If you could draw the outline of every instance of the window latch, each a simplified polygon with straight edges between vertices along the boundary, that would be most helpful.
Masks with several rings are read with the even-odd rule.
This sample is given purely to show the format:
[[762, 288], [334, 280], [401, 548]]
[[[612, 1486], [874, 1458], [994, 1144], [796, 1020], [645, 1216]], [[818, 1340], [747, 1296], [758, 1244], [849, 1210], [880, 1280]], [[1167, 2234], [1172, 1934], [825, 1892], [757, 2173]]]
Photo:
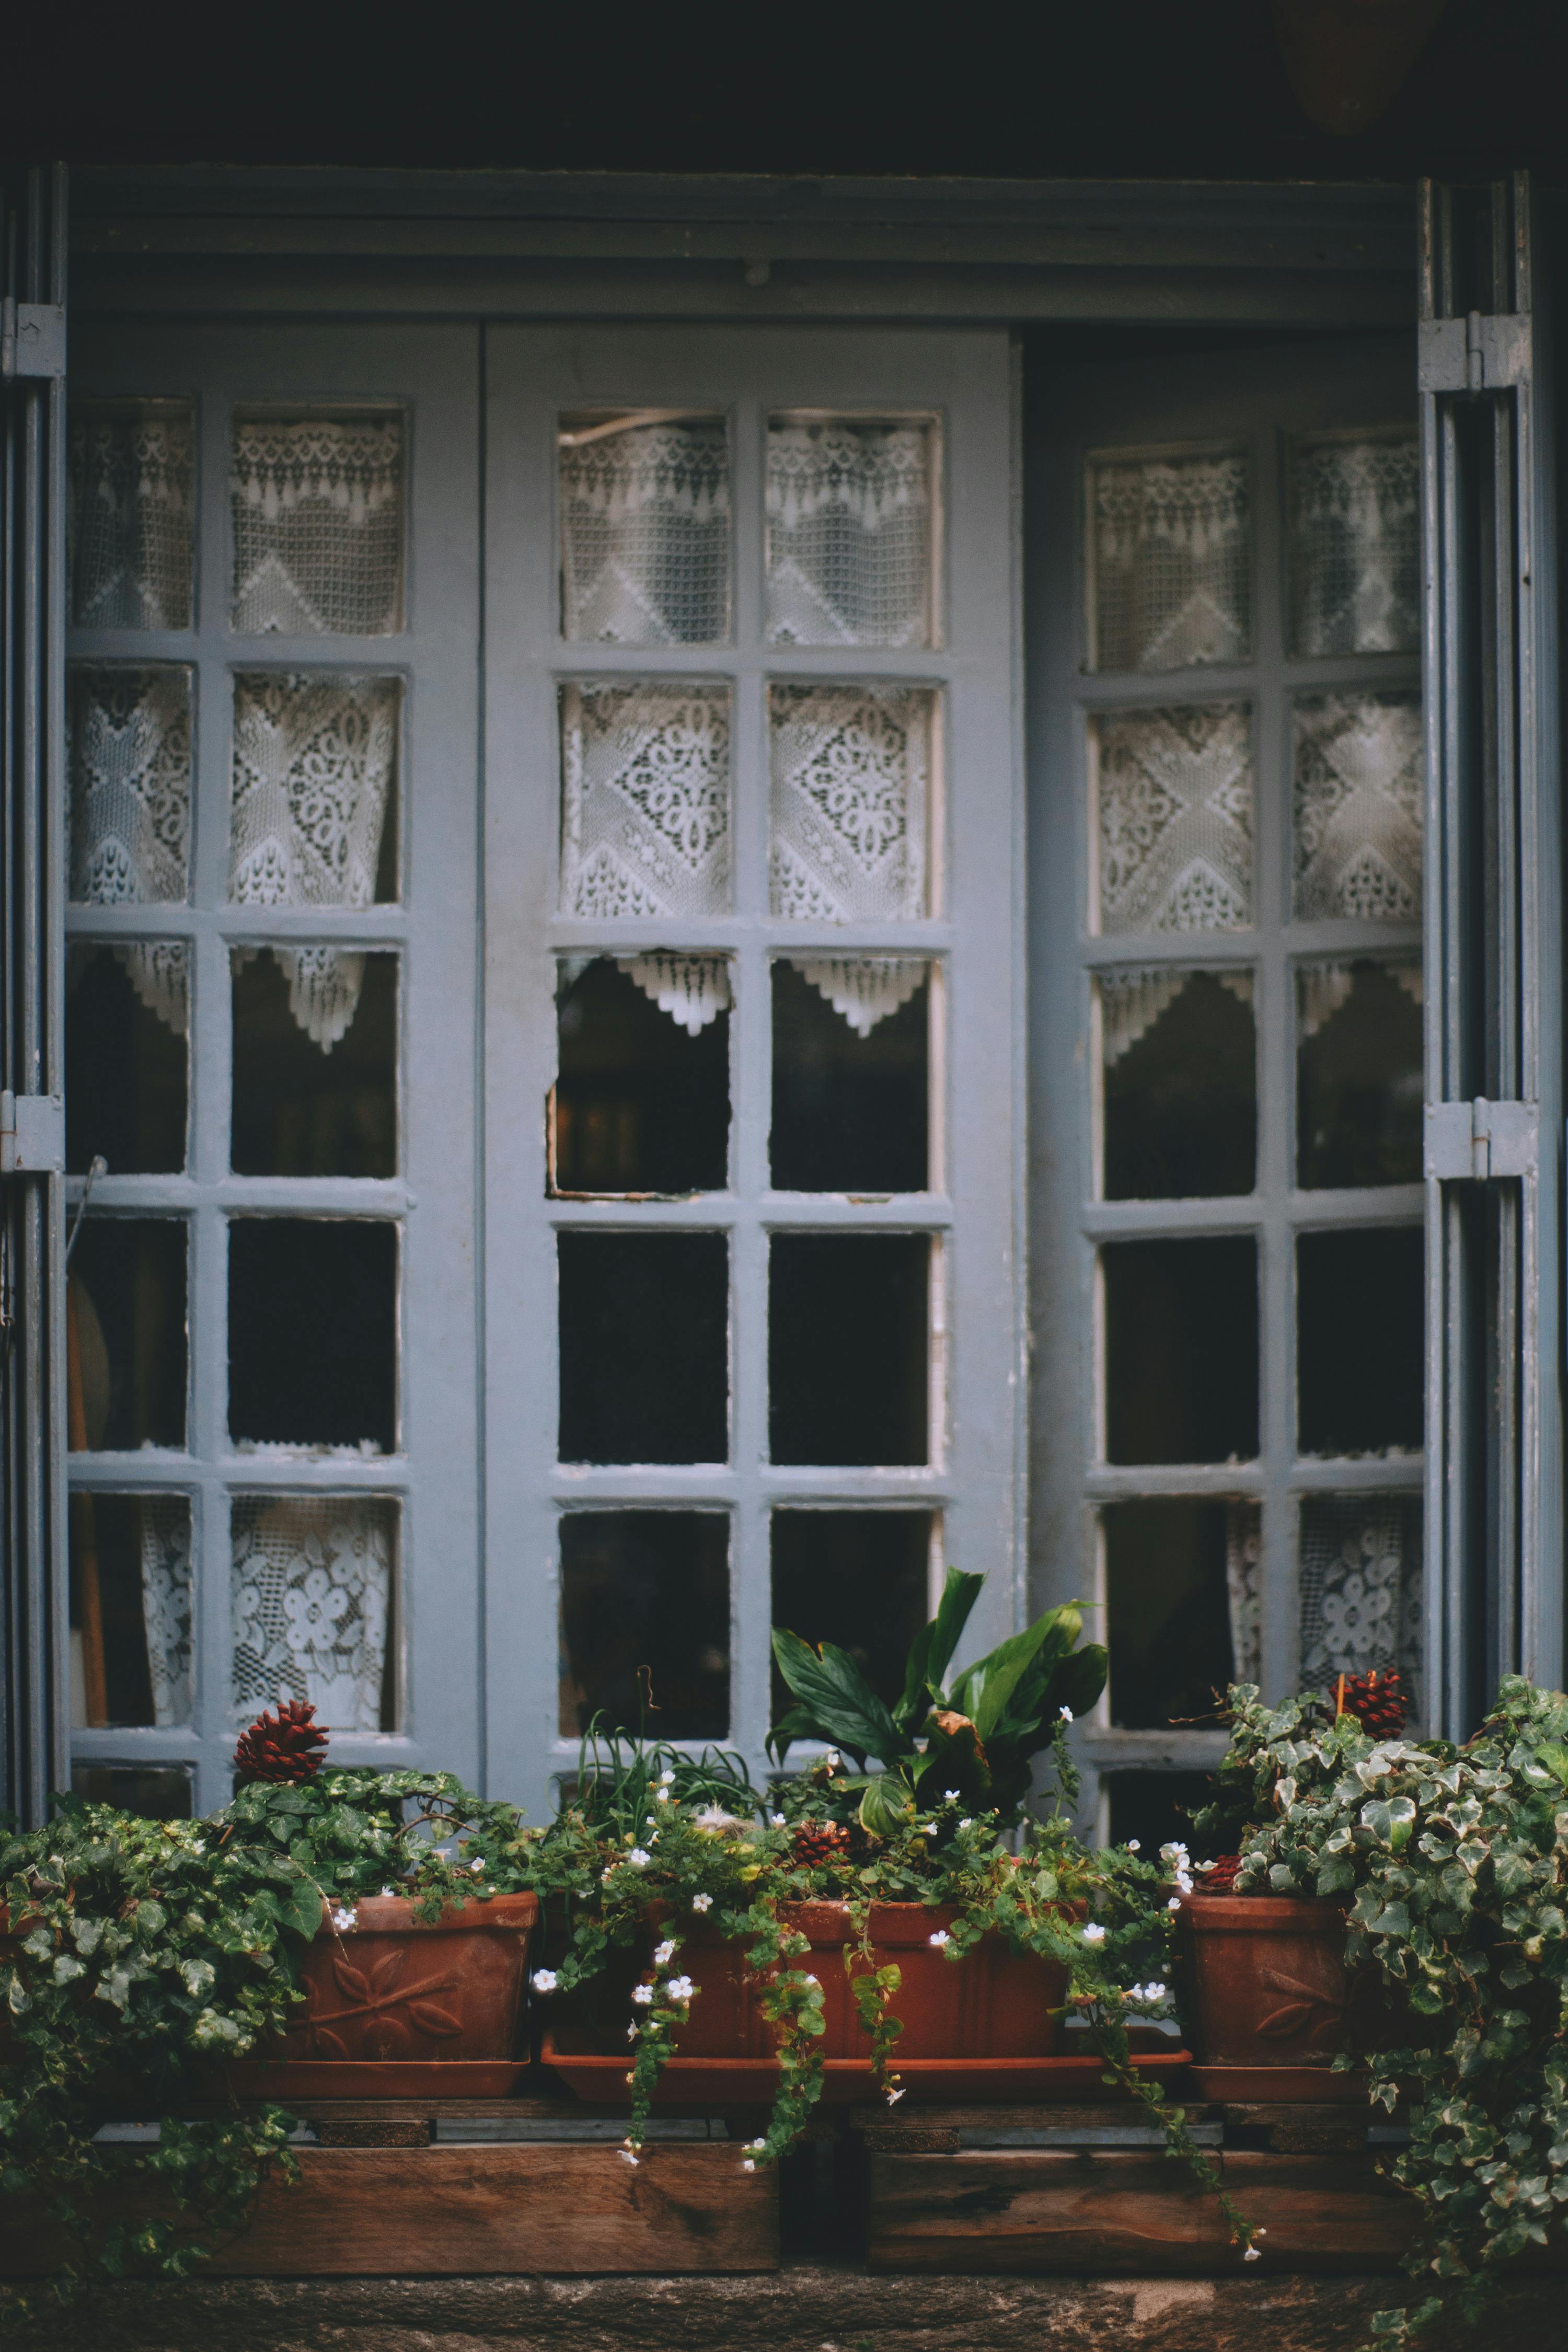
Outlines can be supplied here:
[[7, 1088], [0, 1092], [0, 1175], [63, 1173], [65, 1134], [64, 1102], [58, 1096], [16, 1095]]
[[1526, 384], [1531, 381], [1532, 367], [1531, 314], [1525, 312], [1486, 316], [1473, 310], [1465, 318], [1422, 320], [1418, 326], [1418, 383], [1421, 392], [1474, 394], [1498, 391]]
[[66, 312], [63, 305], [26, 303], [5, 298], [0, 300], [0, 379], [63, 379], [66, 373]]
[[1538, 1165], [1539, 1113], [1537, 1105], [1516, 1100], [1492, 1101], [1479, 1097], [1471, 1101], [1427, 1104], [1425, 1116], [1425, 1174], [1441, 1181], [1490, 1181], [1535, 1175]]

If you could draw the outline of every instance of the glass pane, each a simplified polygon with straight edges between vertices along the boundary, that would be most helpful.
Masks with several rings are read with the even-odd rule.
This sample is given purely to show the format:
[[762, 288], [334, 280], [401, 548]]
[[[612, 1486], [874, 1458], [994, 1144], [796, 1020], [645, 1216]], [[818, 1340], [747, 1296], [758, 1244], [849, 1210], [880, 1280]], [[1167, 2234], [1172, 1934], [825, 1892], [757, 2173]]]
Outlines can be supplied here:
[[187, 1229], [183, 1218], [132, 1219], [88, 1212], [75, 1238], [68, 1290], [68, 1440], [72, 1450], [119, 1451], [152, 1446], [182, 1448], [185, 1442], [187, 1370]]
[[1391, 434], [1309, 436], [1296, 443], [1290, 456], [1289, 497], [1292, 652], [1298, 656], [1417, 651], [1420, 644], [1419, 446], [1415, 430], [1402, 429]]
[[1251, 971], [1201, 972], [1156, 967], [1101, 974], [1098, 980], [1102, 1062], [1103, 1198], [1110, 1200], [1249, 1193], [1256, 1181], [1256, 1051]]
[[1423, 977], [1419, 962], [1362, 960], [1317, 962], [1298, 969], [1298, 1182], [1305, 1189], [1415, 1182], [1422, 1177], [1423, 1069]]
[[184, 667], [132, 667], [72, 664], [67, 674], [67, 762], [69, 783], [68, 841], [69, 896], [74, 904], [182, 904], [187, 898], [192, 777], [191, 725], [192, 672]]
[[924, 961], [860, 959], [777, 961], [773, 967], [773, 1092], [770, 1179], [776, 1189], [868, 1193], [921, 1191], [928, 1185], [928, 1066], [930, 990]]
[[[1154, 1859], [1164, 1843], [1177, 1842], [1192, 1846], [1192, 1814], [1214, 1800], [1212, 1776], [1195, 1771], [1121, 1771], [1108, 1775], [1105, 1784], [1110, 1797], [1110, 1842], [1120, 1844], [1137, 1838], [1146, 1859]], [[1213, 1859], [1216, 1857], [1195, 1854], [1194, 1859]]]
[[1163, 1728], [1184, 1718], [1211, 1716], [1231, 1680], [1257, 1678], [1256, 1579], [1258, 1515], [1256, 1507], [1222, 1500], [1172, 1499], [1112, 1504], [1102, 1511], [1105, 1554], [1110, 1717], [1117, 1728]]
[[1254, 1458], [1258, 1451], [1258, 1302], [1255, 1242], [1245, 1236], [1110, 1244], [1101, 1249], [1104, 1285], [1107, 1458], [1113, 1464], [1216, 1463]]
[[769, 1422], [771, 1459], [777, 1464], [886, 1465], [926, 1464], [929, 1453], [928, 1342], [930, 1242], [925, 1234], [775, 1234], [770, 1247], [769, 1319]]
[[396, 1346], [397, 1230], [392, 1223], [363, 1220], [246, 1217], [231, 1220], [228, 1229], [229, 1431], [236, 1443], [394, 1452], [396, 1445]]
[[191, 1769], [178, 1766], [123, 1766], [75, 1763], [71, 1771], [71, 1793], [89, 1803], [113, 1806], [118, 1810], [150, 1819], [184, 1819], [192, 1817], [194, 1780]]
[[194, 532], [195, 413], [189, 403], [146, 401], [70, 405], [68, 481], [68, 607], [74, 625], [90, 628], [183, 629], [191, 626]]
[[190, 1722], [192, 1659], [191, 1508], [187, 1496], [110, 1495], [78, 1489], [69, 1497], [69, 1592], [72, 1723], [85, 1727], [177, 1726]]
[[1250, 533], [1248, 460], [1241, 451], [1139, 459], [1101, 458], [1089, 467], [1091, 597], [1091, 669], [1157, 672], [1211, 663], [1245, 661], [1250, 654]]
[[770, 905], [774, 917], [812, 921], [891, 920], [917, 918], [927, 913], [928, 833], [935, 698], [931, 689], [788, 684], [769, 689], [772, 753]]
[[609, 1727], [668, 1739], [724, 1739], [730, 1727], [730, 1530], [728, 1515], [717, 1512], [638, 1510], [569, 1513], [561, 1519], [561, 1668], [559, 1731], [563, 1738], [581, 1737], [602, 1712]]
[[697, 918], [727, 910], [731, 895], [730, 695], [724, 685], [638, 683], [630, 685], [567, 684], [561, 688], [563, 783], [560, 907], [563, 913], [590, 918]]
[[1298, 1239], [1299, 1442], [1303, 1454], [1418, 1454], [1424, 1438], [1424, 1236], [1419, 1227], [1388, 1227], [1300, 1234]]
[[[848, 1652], [885, 1704], [892, 1705], [902, 1692], [908, 1648], [927, 1620], [932, 1523], [931, 1513], [918, 1510], [785, 1510], [772, 1515], [772, 1620], [816, 1645], [827, 1639]], [[778, 1721], [793, 1702], [775, 1664], [772, 1679], [772, 1719]]]
[[729, 1246], [723, 1233], [669, 1234], [563, 1233], [559, 1236], [560, 1405], [558, 1454], [561, 1461], [592, 1463], [724, 1462], [728, 1455], [729, 1333]]
[[236, 417], [231, 472], [234, 558], [231, 626], [242, 634], [384, 635], [402, 626], [404, 433], [401, 416], [385, 415], [356, 417]]
[[805, 423], [775, 418], [769, 425], [766, 493], [768, 552], [767, 640], [812, 646], [910, 646], [931, 643], [932, 466], [930, 425], [837, 419]]
[[1419, 1711], [1423, 1686], [1422, 1504], [1414, 1495], [1365, 1494], [1358, 1496], [1310, 1496], [1302, 1500], [1300, 1538], [1300, 1684], [1332, 1693], [1341, 1674], [1399, 1671], [1411, 1706]]
[[565, 960], [559, 967], [557, 1077], [554, 1094], [552, 1189], [558, 1192], [684, 1194], [727, 1186], [730, 1116], [730, 980], [726, 960], [657, 953], [636, 959]]
[[[396, 898], [396, 779], [402, 682], [365, 674], [268, 672], [236, 676], [228, 896], [230, 903], [268, 908], [360, 908]], [[310, 965], [301, 960], [295, 984], [310, 1032], [320, 1042], [339, 1034], [354, 994], [353, 959], [327, 950]]]
[[[397, 1166], [396, 1091], [398, 960], [395, 954], [305, 947], [237, 950], [231, 954], [233, 1043], [231, 1165], [245, 1175], [391, 1177]], [[333, 1009], [330, 1028], [318, 1018], [329, 997]], [[323, 984], [323, 965], [333, 967]]]
[[1422, 916], [1423, 740], [1419, 694], [1348, 692], [1299, 697], [1295, 701], [1294, 912], [1301, 919], [1356, 919], [1420, 920]]
[[1097, 861], [1092, 899], [1100, 933], [1231, 930], [1249, 927], [1253, 919], [1253, 773], [1250, 706], [1233, 702], [1104, 714], [1093, 722]]
[[714, 644], [729, 636], [731, 493], [726, 426], [722, 419], [661, 418], [649, 420], [564, 416], [559, 436], [563, 558], [563, 633], [568, 639], [635, 645]]
[[[68, 944], [66, 964], [66, 1166], [70, 1172], [84, 1173], [98, 1154], [114, 1174], [180, 1171], [186, 1162], [187, 1051], [184, 1003], [185, 942], [159, 941], [113, 946], [77, 943]], [[169, 974], [176, 963], [183, 982], [174, 1003]]]
[[389, 1730], [397, 1727], [395, 1639], [399, 1506], [388, 1498], [367, 1496], [241, 1495], [233, 1499], [231, 1524], [231, 1607], [234, 1646], [232, 1696], [237, 1717], [244, 1721], [288, 1698], [315, 1705], [319, 1719], [339, 1732]]

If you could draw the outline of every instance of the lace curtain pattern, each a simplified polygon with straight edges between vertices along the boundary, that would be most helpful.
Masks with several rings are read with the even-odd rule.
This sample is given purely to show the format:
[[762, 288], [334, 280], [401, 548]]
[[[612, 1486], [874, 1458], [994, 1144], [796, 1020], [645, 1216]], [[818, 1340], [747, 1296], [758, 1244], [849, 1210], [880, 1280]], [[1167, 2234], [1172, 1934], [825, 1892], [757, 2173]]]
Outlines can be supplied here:
[[1248, 927], [1252, 920], [1253, 782], [1250, 709], [1245, 703], [1173, 707], [1102, 716], [1096, 723], [1098, 755], [1098, 911], [1101, 932], [1226, 930]]
[[933, 703], [929, 688], [775, 684], [770, 693], [772, 769], [769, 904], [775, 918], [837, 922], [908, 919], [926, 912], [926, 854]]
[[1257, 1504], [1233, 1500], [1226, 1506], [1226, 1551], [1227, 1603], [1233, 1650], [1234, 1681], [1258, 1685], [1261, 1675], [1261, 1518]]
[[[1357, 964], [1350, 960], [1327, 960], [1298, 967], [1298, 1007], [1300, 1034], [1310, 1038], [1348, 1002], [1354, 984]], [[1419, 962], [1379, 959], [1380, 965], [1418, 1008], [1424, 1003], [1424, 977]]]
[[234, 562], [231, 623], [239, 634], [386, 635], [401, 627], [404, 439], [401, 417], [236, 420], [231, 471]]
[[[94, 906], [180, 904], [186, 900], [191, 817], [191, 670], [180, 665], [146, 667], [72, 665], [68, 674], [67, 730], [69, 896], [74, 904]], [[142, 1002], [178, 1035], [186, 1031], [189, 988], [189, 950], [185, 941], [116, 944], [115, 951]]]
[[189, 1723], [192, 1710], [192, 1606], [190, 1503], [184, 1496], [150, 1496], [140, 1501], [141, 1572], [143, 1619], [155, 1725], [160, 1727]]
[[[1102, 1066], [1110, 1068], [1153, 1027], [1195, 976], [1189, 968], [1155, 967], [1101, 972], [1098, 979], [1101, 1030]], [[1252, 1005], [1254, 990], [1252, 971], [1219, 968], [1207, 974], [1245, 1006]]]
[[564, 913], [591, 918], [699, 917], [727, 910], [730, 900], [731, 806], [729, 689], [722, 685], [637, 683], [567, 685], [561, 696], [563, 776], [561, 908]]
[[926, 980], [929, 969], [926, 960], [885, 956], [789, 959], [796, 971], [839, 1013], [860, 1037], [867, 1037], [880, 1020], [900, 1009]]
[[1420, 638], [1419, 447], [1414, 433], [1394, 437], [1307, 440], [1292, 451], [1289, 484], [1289, 548], [1293, 653], [1303, 656], [1418, 650]]
[[68, 607], [74, 625], [91, 628], [184, 629], [191, 625], [194, 529], [195, 436], [193, 411], [184, 403], [71, 406], [68, 459]]
[[769, 428], [766, 488], [768, 563], [766, 636], [770, 643], [878, 646], [923, 646], [931, 642], [931, 430], [925, 425], [836, 421], [773, 424]]
[[592, 425], [561, 435], [560, 479], [563, 542], [563, 634], [570, 640], [645, 645], [718, 643], [728, 637], [731, 496], [726, 426], [721, 419]]
[[[400, 680], [371, 675], [253, 673], [236, 677], [228, 898], [232, 904], [298, 908], [364, 908], [374, 903], [382, 838], [395, 782], [401, 694]], [[363, 978], [363, 955], [334, 947], [277, 947], [274, 950], [289, 985], [289, 1006], [298, 1024], [324, 1052], [341, 1038], [354, 1019]]]
[[1250, 650], [1250, 503], [1247, 459], [1241, 453], [1127, 461], [1101, 460], [1089, 468], [1089, 525], [1092, 567], [1093, 669], [1158, 672], [1248, 657]]
[[1330, 1692], [1339, 1674], [1398, 1669], [1415, 1706], [1421, 1705], [1423, 1664], [1421, 1503], [1413, 1496], [1310, 1496], [1302, 1502], [1300, 1586], [1301, 1684]]
[[286, 1698], [310, 1701], [323, 1724], [338, 1731], [377, 1730], [382, 1725], [382, 1700], [396, 1530], [396, 1505], [380, 1498], [252, 1496], [235, 1498], [232, 1525], [233, 1697], [237, 1715], [245, 1718]]
[[1299, 919], [1420, 919], [1422, 909], [1423, 811], [1423, 738], [1420, 697], [1415, 693], [1348, 691], [1300, 697], [1295, 703], [1294, 908]]
[[721, 1013], [730, 1010], [732, 1001], [727, 957], [694, 955], [662, 950], [636, 957], [617, 959], [618, 969], [634, 982], [650, 1000], [694, 1037]]

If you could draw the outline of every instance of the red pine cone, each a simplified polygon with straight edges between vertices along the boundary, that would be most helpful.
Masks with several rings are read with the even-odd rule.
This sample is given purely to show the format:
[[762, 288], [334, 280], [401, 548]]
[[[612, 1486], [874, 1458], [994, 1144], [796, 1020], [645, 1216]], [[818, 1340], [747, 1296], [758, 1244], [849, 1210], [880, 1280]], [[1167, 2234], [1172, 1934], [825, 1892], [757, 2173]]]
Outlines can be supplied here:
[[829, 1820], [802, 1822], [795, 1829], [792, 1847], [791, 1861], [797, 1867], [812, 1867], [847, 1857], [850, 1846], [850, 1832], [847, 1827]]
[[1398, 1671], [1373, 1672], [1341, 1676], [1338, 1685], [1337, 1714], [1353, 1716], [1373, 1738], [1395, 1738], [1404, 1730], [1409, 1713], [1409, 1704]]
[[240, 1737], [234, 1756], [235, 1768], [251, 1780], [283, 1783], [301, 1780], [316, 1774], [324, 1758], [328, 1742], [328, 1727], [315, 1724], [313, 1703], [286, 1700], [280, 1702], [276, 1715], [264, 1711]]
[[1205, 1894], [1221, 1895], [1233, 1894], [1241, 1863], [1239, 1853], [1218, 1857], [1206, 1871], [1202, 1873], [1199, 1882], [1199, 1890]]

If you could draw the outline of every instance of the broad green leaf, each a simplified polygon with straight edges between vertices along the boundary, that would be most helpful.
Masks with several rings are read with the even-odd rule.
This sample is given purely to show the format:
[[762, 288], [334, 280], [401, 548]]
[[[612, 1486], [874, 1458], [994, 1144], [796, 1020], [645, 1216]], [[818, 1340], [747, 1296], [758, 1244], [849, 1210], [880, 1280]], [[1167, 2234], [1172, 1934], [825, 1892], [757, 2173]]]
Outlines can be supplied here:
[[319, 1888], [309, 1879], [301, 1874], [278, 1899], [281, 1926], [307, 1940], [313, 1939], [321, 1927], [322, 1916], [322, 1900]]
[[786, 1684], [811, 1717], [816, 1735], [849, 1749], [858, 1759], [873, 1754], [888, 1764], [909, 1753], [910, 1743], [897, 1728], [885, 1705], [870, 1688], [853, 1660], [833, 1643], [824, 1643], [818, 1652], [787, 1629], [773, 1628], [773, 1650]]
[[1568, 1784], [1568, 1748], [1553, 1743], [1542, 1743], [1535, 1750], [1537, 1759], [1552, 1772], [1559, 1781]]
[[907, 1812], [909, 1800], [903, 1782], [894, 1774], [887, 1773], [871, 1780], [867, 1785], [858, 1811], [859, 1821], [869, 1834], [886, 1837], [896, 1834]]
[[1081, 1629], [1081, 1617], [1075, 1605], [1047, 1612], [1027, 1629], [1004, 1641], [969, 1668], [963, 1681], [972, 1705], [958, 1711], [972, 1714], [982, 1741], [988, 1738], [1001, 1718], [1016, 1689], [1044, 1653], [1051, 1664], [1072, 1647]]
[[949, 1567], [936, 1616], [917, 1635], [909, 1654], [904, 1690], [892, 1713], [900, 1727], [911, 1733], [926, 1710], [928, 1688], [939, 1688], [984, 1580], [982, 1573], [966, 1572]]

